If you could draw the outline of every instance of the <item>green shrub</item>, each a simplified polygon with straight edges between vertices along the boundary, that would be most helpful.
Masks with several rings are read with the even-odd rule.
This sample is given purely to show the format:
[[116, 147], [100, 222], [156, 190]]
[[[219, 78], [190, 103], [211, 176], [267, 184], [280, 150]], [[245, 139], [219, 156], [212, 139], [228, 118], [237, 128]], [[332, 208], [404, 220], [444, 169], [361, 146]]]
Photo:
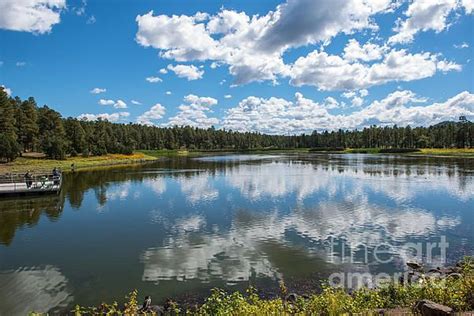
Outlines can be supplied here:
[[[466, 257], [461, 265], [462, 271], [460, 278], [449, 277], [442, 279], [431, 279], [422, 275], [419, 282], [404, 285], [392, 283], [373, 289], [361, 288], [350, 294], [343, 289], [324, 286], [321, 294], [313, 294], [306, 298], [298, 297], [293, 303], [279, 297], [271, 299], [264, 299], [259, 297], [253, 288], [248, 289], [245, 295], [239, 292], [229, 293], [221, 289], [214, 289], [204, 303], [196, 308], [181, 311], [175, 303], [169, 304], [165, 315], [175, 315], [179, 314], [223, 316], [228, 315], [322, 315], [361, 314], [365, 315], [374, 314], [376, 310], [382, 308], [413, 307], [416, 302], [422, 299], [427, 299], [450, 307], [457, 311], [463, 311], [474, 310], [474, 261], [473, 257]], [[99, 307], [85, 308], [79, 306], [73, 311], [76, 316], [85, 315], [128, 315], [137, 314], [138, 302], [138, 292], [135, 290], [128, 295], [127, 302], [123, 309], [119, 309], [117, 303], [103, 304]], [[287, 290], [284, 284], [280, 283], [281, 297], [286, 297]]]

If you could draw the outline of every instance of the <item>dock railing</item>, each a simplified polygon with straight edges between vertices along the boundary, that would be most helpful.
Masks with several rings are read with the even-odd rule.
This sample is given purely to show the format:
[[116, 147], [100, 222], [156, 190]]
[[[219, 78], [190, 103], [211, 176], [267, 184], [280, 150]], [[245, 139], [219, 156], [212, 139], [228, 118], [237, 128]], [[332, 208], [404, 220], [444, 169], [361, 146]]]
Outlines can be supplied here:
[[62, 174], [60, 173], [55, 174], [51, 173], [39, 173], [37, 174], [8, 174], [0, 175], [0, 194], [6, 193], [37, 192], [59, 191], [61, 187], [62, 183]]

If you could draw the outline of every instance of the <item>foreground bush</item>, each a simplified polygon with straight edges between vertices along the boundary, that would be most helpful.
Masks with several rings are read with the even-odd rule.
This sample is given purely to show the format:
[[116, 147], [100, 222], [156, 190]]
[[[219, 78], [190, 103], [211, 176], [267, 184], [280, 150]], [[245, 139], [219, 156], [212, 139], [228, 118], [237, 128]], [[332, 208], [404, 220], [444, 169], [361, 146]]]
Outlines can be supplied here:
[[[468, 257], [463, 260], [460, 265], [461, 273], [443, 278], [431, 278], [423, 274], [416, 283], [402, 285], [391, 283], [379, 288], [373, 289], [362, 288], [350, 294], [343, 289], [339, 288], [324, 287], [322, 293], [303, 297], [295, 295], [289, 295], [284, 285], [280, 285], [282, 298], [266, 299], [260, 298], [254, 289], [250, 288], [245, 295], [239, 292], [235, 292], [230, 294], [220, 289], [214, 289], [211, 294], [202, 305], [191, 308], [181, 308], [171, 301], [167, 302], [165, 306], [159, 307], [159, 312], [168, 315], [272, 315], [308, 315], [377, 314], [376, 309], [387, 309], [401, 307], [413, 307], [418, 300], [427, 299], [450, 307], [457, 311], [474, 311], [474, 258]], [[127, 302], [122, 309], [116, 303], [86, 308], [77, 306], [73, 312], [77, 315], [145, 315], [137, 312], [140, 306], [137, 299], [138, 293], [135, 289], [127, 298]], [[147, 313], [152, 315], [157, 313]]]

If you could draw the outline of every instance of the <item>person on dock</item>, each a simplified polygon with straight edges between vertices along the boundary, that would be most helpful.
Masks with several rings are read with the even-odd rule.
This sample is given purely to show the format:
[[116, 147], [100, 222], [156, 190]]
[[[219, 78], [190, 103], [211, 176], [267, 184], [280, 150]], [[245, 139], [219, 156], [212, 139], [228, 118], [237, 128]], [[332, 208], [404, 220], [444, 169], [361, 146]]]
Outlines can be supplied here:
[[53, 181], [54, 185], [59, 185], [60, 183], [60, 174], [59, 170], [55, 167], [52, 172], [53, 177]]
[[29, 189], [32, 185], [32, 176], [30, 172], [31, 171], [27, 171], [25, 175], [24, 176], [27, 188]]

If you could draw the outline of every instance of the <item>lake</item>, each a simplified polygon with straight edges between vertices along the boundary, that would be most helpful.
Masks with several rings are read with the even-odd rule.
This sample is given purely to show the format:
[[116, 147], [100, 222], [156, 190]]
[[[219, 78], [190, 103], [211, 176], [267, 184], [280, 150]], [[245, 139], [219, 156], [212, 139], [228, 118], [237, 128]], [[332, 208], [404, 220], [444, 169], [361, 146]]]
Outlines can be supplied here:
[[416, 254], [406, 244], [439, 243], [443, 237], [449, 243], [444, 263], [442, 251], [435, 248], [431, 260], [428, 251], [422, 251], [421, 259], [429, 265], [450, 264], [466, 255], [474, 255], [474, 160], [468, 159], [373, 155], [278, 154], [274, 155], [229, 155], [195, 158], [185, 157], [168, 159], [145, 165], [65, 174], [63, 190], [58, 196], [0, 200], [0, 315], [23, 315], [29, 311], [61, 311], [72, 309], [75, 304], [96, 305], [103, 301], [121, 300], [131, 290], [138, 289], [141, 297], [151, 295], [155, 304], [171, 297], [181, 302], [195, 302], [208, 295], [211, 288], [219, 287], [237, 291], [255, 285], [263, 296], [278, 294], [278, 281], [284, 281], [289, 290], [302, 293], [319, 290], [321, 282], [335, 273], [361, 272], [370, 274], [393, 273], [406, 270], [406, 262]]

